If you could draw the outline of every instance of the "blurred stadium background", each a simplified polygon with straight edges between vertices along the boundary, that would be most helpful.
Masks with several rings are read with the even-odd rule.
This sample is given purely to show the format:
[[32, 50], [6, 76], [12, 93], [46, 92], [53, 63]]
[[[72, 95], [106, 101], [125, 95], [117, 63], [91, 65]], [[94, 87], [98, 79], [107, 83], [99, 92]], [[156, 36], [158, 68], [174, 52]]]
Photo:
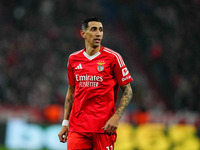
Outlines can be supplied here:
[[122, 56], [134, 79], [132, 86], [134, 90], [134, 97], [123, 117], [119, 126], [118, 133], [118, 139], [115, 146], [117, 150], [200, 150], [200, 55], [200, 0], [102, 0], [14, 0], [4, 1], [0, 0], [0, 5], [0, 149], [3, 150], [27, 150], [46, 149], [59, 150], [66, 149], [66, 144], [60, 144], [57, 135], [61, 127], [64, 100], [67, 87], [67, 74], [66, 65], [69, 54], [75, 51], [83, 48], [83, 41], [79, 35], [81, 21], [86, 17], [91, 16], [97, 16], [102, 20], [104, 27], [104, 39], [102, 45], [113, 49], [119, 52]]

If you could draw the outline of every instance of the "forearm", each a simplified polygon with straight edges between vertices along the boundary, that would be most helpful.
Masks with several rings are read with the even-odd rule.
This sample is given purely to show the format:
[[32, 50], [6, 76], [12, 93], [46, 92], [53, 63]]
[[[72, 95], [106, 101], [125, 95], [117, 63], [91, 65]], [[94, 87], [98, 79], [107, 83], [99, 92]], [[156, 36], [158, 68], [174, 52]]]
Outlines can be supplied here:
[[71, 111], [74, 101], [74, 94], [75, 88], [71, 86], [69, 86], [68, 89], [65, 100], [64, 111], [64, 118], [65, 120], [69, 120], [69, 118]]
[[133, 96], [132, 88], [131, 87], [130, 83], [127, 84], [123, 86], [121, 86], [121, 88], [123, 91], [123, 93], [119, 103], [118, 109], [117, 109], [115, 114], [116, 114], [121, 117], [126, 109], [131, 100]]

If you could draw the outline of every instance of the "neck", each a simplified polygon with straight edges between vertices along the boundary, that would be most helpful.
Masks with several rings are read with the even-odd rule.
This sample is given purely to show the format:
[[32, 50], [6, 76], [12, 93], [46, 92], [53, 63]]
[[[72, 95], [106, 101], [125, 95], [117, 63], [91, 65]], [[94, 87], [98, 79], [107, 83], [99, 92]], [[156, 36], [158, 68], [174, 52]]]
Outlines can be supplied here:
[[100, 45], [96, 47], [87, 46], [86, 44], [86, 53], [91, 56], [97, 53], [97, 51], [98, 53], [101, 47]]

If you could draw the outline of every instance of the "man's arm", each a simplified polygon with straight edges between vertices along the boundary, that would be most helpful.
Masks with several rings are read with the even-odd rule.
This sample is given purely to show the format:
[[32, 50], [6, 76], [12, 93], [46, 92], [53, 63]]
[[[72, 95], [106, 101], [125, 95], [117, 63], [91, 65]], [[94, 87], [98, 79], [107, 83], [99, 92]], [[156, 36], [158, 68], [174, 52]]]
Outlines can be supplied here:
[[122, 96], [120, 100], [118, 108], [115, 113], [107, 122], [103, 129], [104, 129], [105, 133], [112, 134], [115, 132], [118, 126], [119, 122], [120, 119], [127, 107], [131, 100], [133, 96], [132, 88], [131, 87], [130, 83], [127, 84], [122, 86], [121, 87], [121, 88], [123, 92]]
[[69, 86], [68, 89], [65, 101], [64, 110], [64, 118], [65, 120], [69, 120], [69, 118], [71, 111], [74, 101], [74, 95], [75, 87]]
[[121, 117], [127, 107], [131, 100], [133, 96], [133, 94], [132, 89], [130, 83], [127, 84], [123, 86], [121, 86], [121, 88], [123, 92], [119, 105], [117, 110], [115, 114], [116, 114]]
[[[64, 108], [64, 120], [69, 120], [69, 118], [71, 111], [74, 101], [74, 95], [75, 87], [69, 86], [68, 89], [66, 96]], [[67, 141], [68, 131], [68, 126], [62, 126], [62, 127], [58, 135], [59, 137], [60, 142], [66, 143], [65, 142]]]

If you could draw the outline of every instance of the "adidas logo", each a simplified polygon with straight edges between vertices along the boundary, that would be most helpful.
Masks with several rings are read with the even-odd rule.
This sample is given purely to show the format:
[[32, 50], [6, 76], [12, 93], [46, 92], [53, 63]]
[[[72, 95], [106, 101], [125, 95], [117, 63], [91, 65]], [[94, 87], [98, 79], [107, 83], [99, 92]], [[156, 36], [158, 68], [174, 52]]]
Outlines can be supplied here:
[[81, 64], [80, 64], [74, 69], [83, 69]]

